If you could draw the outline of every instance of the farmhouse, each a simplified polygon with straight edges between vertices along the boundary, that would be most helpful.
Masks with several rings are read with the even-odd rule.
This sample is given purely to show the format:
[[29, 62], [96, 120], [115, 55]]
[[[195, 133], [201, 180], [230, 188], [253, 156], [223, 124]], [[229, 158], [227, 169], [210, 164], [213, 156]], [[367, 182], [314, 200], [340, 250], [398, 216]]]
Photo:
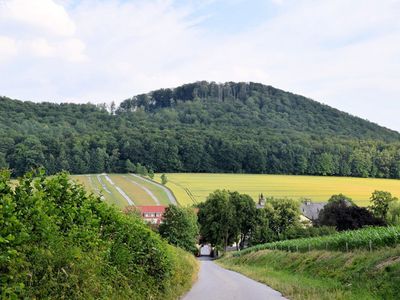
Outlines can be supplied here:
[[317, 220], [321, 211], [325, 206], [327, 203], [328, 202], [315, 203], [317, 202], [312, 202], [309, 200], [307, 200], [301, 204], [300, 209], [302, 215], [308, 219], [308, 220], [313, 221]]
[[[306, 200], [306, 201], [302, 203], [300, 207], [301, 219], [305, 221], [310, 221], [312, 222], [318, 219], [320, 213], [327, 203], [328, 202], [323, 202], [317, 203], [310, 200]], [[257, 209], [259, 209], [264, 208], [266, 203], [266, 199], [262, 193], [261, 195], [260, 193], [258, 202], [256, 205]]]
[[162, 218], [166, 208], [165, 206], [137, 206], [136, 208], [140, 213], [141, 217], [147, 222], [153, 224], [158, 224], [162, 223]]

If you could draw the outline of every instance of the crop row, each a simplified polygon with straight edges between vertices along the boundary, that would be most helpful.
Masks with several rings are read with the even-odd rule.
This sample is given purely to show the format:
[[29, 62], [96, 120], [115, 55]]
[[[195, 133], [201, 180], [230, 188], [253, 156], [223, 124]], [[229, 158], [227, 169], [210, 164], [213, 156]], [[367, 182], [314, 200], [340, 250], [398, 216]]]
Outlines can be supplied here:
[[357, 230], [341, 232], [326, 236], [296, 239], [280, 241], [257, 245], [246, 249], [233, 255], [238, 256], [248, 253], [265, 249], [304, 252], [314, 250], [346, 251], [350, 251], [356, 249], [367, 249], [371, 251], [378, 248], [388, 246], [394, 246], [400, 243], [400, 226], [394, 227], [370, 227]]

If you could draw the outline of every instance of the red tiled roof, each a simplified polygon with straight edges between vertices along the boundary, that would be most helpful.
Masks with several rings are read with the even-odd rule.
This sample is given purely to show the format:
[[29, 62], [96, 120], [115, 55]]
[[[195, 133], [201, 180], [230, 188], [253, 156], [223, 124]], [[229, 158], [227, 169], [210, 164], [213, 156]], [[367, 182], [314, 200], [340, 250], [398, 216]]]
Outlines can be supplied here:
[[137, 206], [137, 209], [139, 209], [141, 213], [164, 213], [166, 206]]

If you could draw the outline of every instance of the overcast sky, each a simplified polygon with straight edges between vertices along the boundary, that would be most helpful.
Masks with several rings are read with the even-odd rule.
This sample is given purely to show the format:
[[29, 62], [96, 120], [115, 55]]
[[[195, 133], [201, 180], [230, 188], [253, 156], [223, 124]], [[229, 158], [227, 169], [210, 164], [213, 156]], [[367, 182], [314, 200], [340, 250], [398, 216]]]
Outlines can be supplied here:
[[0, 95], [24, 100], [66, 102], [118, 102], [136, 94], [163, 87], [171, 87], [199, 80], [218, 81], [250, 81], [259, 82], [306, 96], [393, 129], [400, 131], [400, 0], [326, 0], [322, 1], [294, 0], [202, 0], [174, 1], [126, 0], [0, 0]]

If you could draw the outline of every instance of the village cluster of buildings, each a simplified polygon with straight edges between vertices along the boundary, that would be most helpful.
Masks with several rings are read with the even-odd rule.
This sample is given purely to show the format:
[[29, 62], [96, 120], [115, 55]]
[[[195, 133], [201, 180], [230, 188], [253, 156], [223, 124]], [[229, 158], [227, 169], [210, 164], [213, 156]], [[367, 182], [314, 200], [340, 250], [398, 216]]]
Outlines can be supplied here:
[[[301, 217], [302, 221], [309, 221], [313, 222], [318, 219], [320, 213], [325, 206], [328, 202], [312, 202], [311, 200], [307, 199], [301, 203], [300, 208]], [[264, 208], [266, 203], [266, 198], [262, 195], [264, 194], [260, 194], [259, 197], [258, 203], [256, 205], [258, 209]]]
[[[147, 223], [155, 225], [159, 225], [162, 221], [163, 215], [166, 209], [166, 206], [137, 206], [133, 208]], [[309, 221], [313, 222], [313, 221], [317, 220], [321, 211], [328, 202], [322, 202], [318, 203], [307, 200], [301, 203], [300, 210], [302, 216], [302, 220]], [[259, 197], [258, 203], [255, 205], [259, 209], [264, 208], [266, 203], [266, 199], [262, 193]]]

